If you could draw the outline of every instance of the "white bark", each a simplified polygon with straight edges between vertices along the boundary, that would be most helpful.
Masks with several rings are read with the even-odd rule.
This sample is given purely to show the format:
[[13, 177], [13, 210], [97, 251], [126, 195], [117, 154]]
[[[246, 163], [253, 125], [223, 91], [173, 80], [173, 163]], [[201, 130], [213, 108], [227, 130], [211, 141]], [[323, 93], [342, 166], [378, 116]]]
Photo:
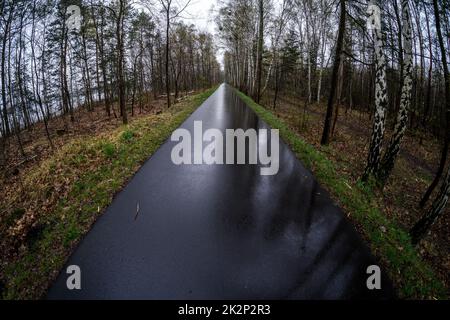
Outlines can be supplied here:
[[381, 151], [385, 130], [385, 116], [388, 99], [387, 94], [386, 71], [386, 64], [385, 55], [383, 49], [383, 40], [381, 26], [381, 19], [378, 0], [371, 0], [369, 3], [369, 8], [368, 12], [370, 16], [368, 25], [373, 29], [374, 44], [375, 50], [375, 63], [376, 67], [375, 90], [375, 112], [373, 128], [368, 158], [368, 163], [364, 173], [363, 179], [367, 179], [369, 175], [377, 171], [379, 166], [381, 155]]
[[395, 127], [394, 132], [387, 150], [382, 162], [382, 165], [380, 169], [379, 176], [382, 182], [386, 181], [394, 167], [395, 162], [400, 150], [400, 146], [407, 128], [408, 120], [408, 115], [410, 108], [413, 83], [412, 71], [413, 67], [412, 44], [411, 18], [408, 0], [402, 0], [402, 32], [404, 52], [404, 56], [403, 60], [404, 80], [401, 96], [400, 106]]

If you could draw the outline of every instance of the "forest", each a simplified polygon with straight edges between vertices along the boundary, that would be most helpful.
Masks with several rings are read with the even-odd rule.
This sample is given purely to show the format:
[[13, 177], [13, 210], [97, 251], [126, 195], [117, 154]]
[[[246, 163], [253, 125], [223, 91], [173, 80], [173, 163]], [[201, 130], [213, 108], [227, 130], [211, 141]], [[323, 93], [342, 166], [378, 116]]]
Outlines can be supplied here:
[[449, 264], [448, 201], [450, 186], [450, 173], [448, 163], [450, 124], [450, 80], [449, 76], [450, 22], [450, 2], [443, 0], [362, 1], [328, 0], [236, 1], [223, 2], [217, 17], [220, 42], [225, 48], [224, 63], [226, 81], [276, 113], [309, 142], [320, 148], [327, 147], [327, 154], [349, 167], [342, 169], [346, 175], [349, 170], [353, 181], [359, 181], [374, 185], [388, 214], [397, 219], [409, 233], [413, 244], [417, 245], [431, 231], [433, 238], [422, 252], [436, 250], [442, 274], [447, 278]]
[[[110, 4], [101, 1], [2, 1], [0, 9], [2, 20], [1, 82], [2, 86], [2, 137], [15, 136], [22, 156], [26, 157], [23, 146], [21, 133], [37, 122], [48, 123], [49, 119], [60, 115], [74, 123], [74, 109], [81, 107], [91, 111], [96, 103], [103, 102], [107, 116], [120, 117], [126, 124], [129, 111], [132, 115], [142, 107], [144, 94], [150, 92], [155, 98], [173, 88], [175, 100], [185, 93], [199, 88], [208, 87], [219, 81], [220, 71], [216, 58], [213, 35], [196, 31], [194, 26], [176, 20], [183, 9], [171, 8], [171, 1], [162, 1], [166, 23], [143, 10], [135, 9], [129, 0]], [[79, 14], [83, 16], [83, 23], [79, 30], [66, 27], [71, 18], [66, 11], [71, 6], [82, 8]], [[4, 141], [2, 147], [2, 164], [7, 161]], [[46, 133], [50, 146], [52, 141], [46, 124]], [[111, 104], [116, 101], [120, 102], [117, 107]], [[171, 101], [169, 97], [167, 101], [170, 107]]]
[[[57, 268], [31, 261], [45, 257], [61, 265], [73, 246], [89, 229], [95, 218], [78, 214], [82, 208], [100, 213], [110, 202], [113, 195], [141, 165], [146, 156], [140, 148], [134, 163], [128, 159], [132, 141], [144, 137], [162, 142], [160, 135], [173, 131], [181, 122], [181, 109], [193, 111], [208, 93], [224, 81], [285, 123], [287, 130], [321, 152], [334, 167], [338, 176], [346, 178], [345, 186], [323, 183], [367, 242], [374, 242], [372, 249], [392, 275], [399, 274], [393, 283], [404, 288], [400, 297], [433, 299], [450, 287], [449, 225], [450, 167], [448, 159], [450, 139], [450, 1], [444, 0], [219, 0], [210, 2], [214, 33], [200, 29], [184, 16], [192, 0], [0, 0], [0, 80], [1, 86], [0, 115], [0, 254], [0, 298], [40, 298]], [[364, 210], [354, 207], [352, 195], [357, 192], [371, 205]], [[103, 165], [124, 174], [117, 181], [100, 171]], [[384, 235], [394, 245], [377, 244], [378, 234]], [[366, 217], [373, 207], [383, 218]], [[310, 171], [321, 177], [320, 167], [313, 165]], [[410, 264], [422, 275], [405, 272]], [[78, 183], [89, 172], [87, 187]], [[92, 189], [105, 186], [95, 199]], [[367, 231], [369, 226], [376, 224], [376, 232]], [[360, 218], [349, 213], [362, 211]], [[10, 284], [9, 277], [20, 279]], [[35, 275], [26, 270], [38, 270]]]
[[[96, 136], [149, 114], [158, 116], [165, 115], [166, 109], [186, 97], [219, 83], [222, 73], [216, 57], [216, 45], [212, 34], [198, 30], [195, 26], [179, 18], [190, 1], [180, 2], [163, 0], [156, 3], [149, 1], [137, 1], [1, 0], [0, 4], [1, 76], [0, 165], [1, 177], [1, 237], [2, 267], [21, 256], [20, 249], [28, 235], [42, 232], [42, 226], [38, 221], [46, 210], [42, 207], [52, 208], [56, 203], [65, 196], [64, 187], [59, 186], [56, 175], [48, 178], [50, 187], [56, 193], [53, 200], [50, 191], [41, 190], [44, 195], [31, 195], [36, 182], [31, 182], [28, 189], [23, 180], [29, 173], [42, 166], [42, 162], [58, 152], [76, 138]], [[67, 180], [64, 184], [69, 189], [75, 181]]]

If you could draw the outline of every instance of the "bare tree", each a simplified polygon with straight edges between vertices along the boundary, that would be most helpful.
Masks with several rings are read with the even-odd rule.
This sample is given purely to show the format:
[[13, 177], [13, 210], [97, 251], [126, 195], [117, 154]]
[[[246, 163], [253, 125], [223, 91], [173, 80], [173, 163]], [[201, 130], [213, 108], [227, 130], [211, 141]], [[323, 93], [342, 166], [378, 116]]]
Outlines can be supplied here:
[[420, 202], [420, 206], [423, 207], [425, 206], [434, 190], [438, 185], [441, 178], [444, 172], [447, 161], [448, 154], [450, 142], [450, 78], [448, 66], [447, 61], [447, 56], [445, 44], [444, 39], [442, 32], [441, 19], [440, 20], [439, 7], [437, 1], [433, 0], [433, 5], [435, 14], [436, 26], [439, 44], [440, 49], [441, 53], [442, 64], [444, 72], [445, 92], [445, 105], [446, 121], [446, 125], [443, 144], [440, 162], [436, 175], [433, 181]]
[[335, 53], [335, 57], [332, 75], [331, 84], [331, 88], [328, 103], [325, 121], [321, 142], [322, 145], [326, 145], [329, 144], [333, 113], [333, 108], [338, 79], [339, 71], [339, 67], [341, 62], [343, 46], [345, 29], [346, 23], [346, 0], [340, 0], [340, 20], [337, 40]]
[[[450, 130], [450, 77], [447, 62], [447, 54], [442, 32], [442, 28], [438, 2], [437, 0], [433, 0], [433, 4], [436, 26], [444, 73], [445, 83], [445, 99], [446, 121], [446, 125], [445, 140], [439, 169], [435, 179], [422, 200], [422, 205], [425, 205], [433, 190], [438, 184], [443, 172], [447, 158]], [[425, 234], [438, 218], [442, 215], [447, 204], [450, 194], [450, 168], [449, 168], [442, 185], [440, 192], [434, 202], [430, 211], [420, 220], [415, 225], [410, 232], [414, 243], [417, 243]]]
[[[8, 116], [7, 106], [6, 79], [6, 65], [7, 45], [11, 29], [11, 27], [14, 11], [14, 5], [9, 4], [8, 10], [7, 14], [2, 14], [1, 17], [3, 37], [2, 39], [1, 58], [1, 71], [0, 69], [2, 88], [1, 86], [2, 98], [3, 116], [4, 132], [4, 136], [8, 136], [10, 133], [10, 128]], [[2, 8], [2, 12], [6, 9]]]
[[402, 0], [402, 35], [404, 52], [403, 63], [403, 84], [399, 110], [393, 135], [376, 175], [379, 181], [383, 184], [386, 182], [392, 171], [399, 153], [401, 144], [408, 125], [408, 114], [410, 110], [413, 84], [412, 72], [413, 68], [412, 41], [411, 15], [408, 0]]
[[384, 51], [383, 37], [381, 27], [381, 25], [375, 25], [381, 22], [381, 16], [375, 16], [380, 14], [379, 0], [371, 0], [369, 4], [369, 8], [368, 12], [370, 16], [369, 22], [373, 31], [375, 54], [375, 67], [376, 71], [375, 80], [375, 110], [374, 121], [370, 145], [367, 165], [362, 180], [367, 180], [370, 174], [378, 171], [381, 156], [382, 146], [385, 130], [385, 115], [388, 102], [386, 76], [386, 61]]
[[165, 33], [166, 37], [165, 58], [165, 79], [166, 83], [167, 105], [169, 109], [171, 106], [171, 101], [170, 94], [171, 96], [170, 77], [169, 69], [170, 65], [170, 30], [171, 22], [180, 16], [187, 8], [192, 0], [187, 0], [181, 8], [177, 8], [173, 6], [175, 1], [171, 0], [159, 0], [163, 8], [165, 14], [166, 20], [166, 24]]
[[119, 87], [119, 102], [122, 119], [123, 123], [126, 124], [128, 123], [128, 119], [126, 107], [125, 86], [124, 63], [124, 27], [125, 11], [127, 8], [127, 0], [119, 0], [119, 5], [116, 18], [117, 18], [116, 25], [117, 49], [117, 75]]

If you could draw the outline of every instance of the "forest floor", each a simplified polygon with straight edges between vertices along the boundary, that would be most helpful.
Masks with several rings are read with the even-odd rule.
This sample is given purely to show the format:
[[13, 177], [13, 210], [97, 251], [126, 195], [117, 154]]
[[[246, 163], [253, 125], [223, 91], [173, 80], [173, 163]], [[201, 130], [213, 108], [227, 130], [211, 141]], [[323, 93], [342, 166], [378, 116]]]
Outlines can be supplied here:
[[14, 136], [9, 142], [9, 159], [5, 170], [0, 173], [0, 257], [0, 299], [31, 299], [42, 298], [51, 282], [55, 279], [73, 249], [111, 202], [113, 198], [140, 167], [187, 117], [216, 90], [210, 89], [201, 93], [190, 93], [168, 109], [165, 98], [153, 99], [149, 98], [142, 108], [137, 109], [134, 116], [129, 115], [129, 125], [122, 125], [122, 118], [108, 117], [102, 105], [98, 105], [90, 112], [81, 107], [75, 111], [75, 122], [71, 123], [69, 117], [55, 117], [49, 121], [50, 133], [55, 147], [52, 151], [47, 139], [43, 123], [39, 123], [21, 133], [25, 151], [25, 158], [19, 151]]
[[[304, 101], [291, 97], [280, 98], [276, 110], [268, 109], [274, 114], [285, 122], [289, 128], [309, 144], [322, 152], [335, 164], [335, 168], [338, 175], [346, 178], [352, 184], [356, 184], [363, 173], [366, 164], [372, 126], [372, 121], [367, 113], [351, 110], [345, 111], [345, 107], [341, 107], [339, 118], [331, 144], [325, 148], [320, 146], [320, 140], [322, 133], [326, 109], [326, 105], [314, 103], [305, 107]], [[441, 147], [437, 139], [422, 132], [414, 132], [409, 130], [402, 145], [402, 150], [392, 175], [384, 190], [373, 188], [375, 197], [385, 215], [407, 232], [425, 211], [419, 208], [418, 203], [434, 177], [440, 157]], [[426, 237], [420, 244], [417, 249], [423, 259], [431, 266], [448, 290], [450, 290], [450, 207], [443, 216], [432, 228]], [[262, 104], [271, 105], [271, 99], [264, 97]], [[392, 126], [387, 131], [387, 142], [391, 133]], [[359, 230], [361, 225], [354, 221]]]

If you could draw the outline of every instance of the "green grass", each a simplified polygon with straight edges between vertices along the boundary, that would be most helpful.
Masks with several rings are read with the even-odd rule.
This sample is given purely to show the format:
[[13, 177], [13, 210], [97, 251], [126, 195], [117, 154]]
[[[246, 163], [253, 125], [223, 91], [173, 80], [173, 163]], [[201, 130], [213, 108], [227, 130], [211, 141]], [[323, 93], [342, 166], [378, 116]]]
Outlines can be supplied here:
[[[159, 115], [152, 115], [135, 120], [130, 124], [103, 135], [71, 142], [66, 145], [56, 154], [44, 163], [24, 181], [24, 187], [32, 201], [40, 203], [41, 199], [56, 199], [55, 204], [50, 211], [40, 215], [33, 225], [34, 231], [28, 233], [34, 236], [28, 240], [30, 245], [21, 253], [19, 258], [9, 263], [2, 271], [1, 280], [4, 284], [2, 295], [3, 299], [36, 299], [44, 296], [50, 283], [61, 269], [72, 250], [84, 235], [88, 232], [95, 221], [112, 201], [113, 197], [136, 172], [140, 167], [170, 136], [173, 131], [214, 92], [215, 88], [190, 97]], [[19, 208], [13, 214], [18, 217], [24, 214], [24, 209]]]
[[321, 150], [318, 150], [304, 141], [295, 133], [280, 119], [263, 107], [255, 103], [251, 98], [236, 90], [241, 99], [245, 102], [265, 121], [274, 129], [279, 129], [281, 138], [288, 144], [296, 155], [314, 174], [320, 183], [330, 191], [347, 213], [350, 219], [362, 227], [364, 237], [368, 242], [374, 254], [381, 259], [390, 277], [394, 282], [400, 298], [409, 299], [447, 299], [446, 289], [437, 278], [430, 267], [421, 259], [415, 249], [411, 244], [408, 233], [404, 230], [394, 221], [388, 219], [380, 209], [381, 205], [372, 192], [374, 185], [358, 183], [353, 185], [346, 177], [338, 175], [335, 169], [337, 165], [328, 159]]

